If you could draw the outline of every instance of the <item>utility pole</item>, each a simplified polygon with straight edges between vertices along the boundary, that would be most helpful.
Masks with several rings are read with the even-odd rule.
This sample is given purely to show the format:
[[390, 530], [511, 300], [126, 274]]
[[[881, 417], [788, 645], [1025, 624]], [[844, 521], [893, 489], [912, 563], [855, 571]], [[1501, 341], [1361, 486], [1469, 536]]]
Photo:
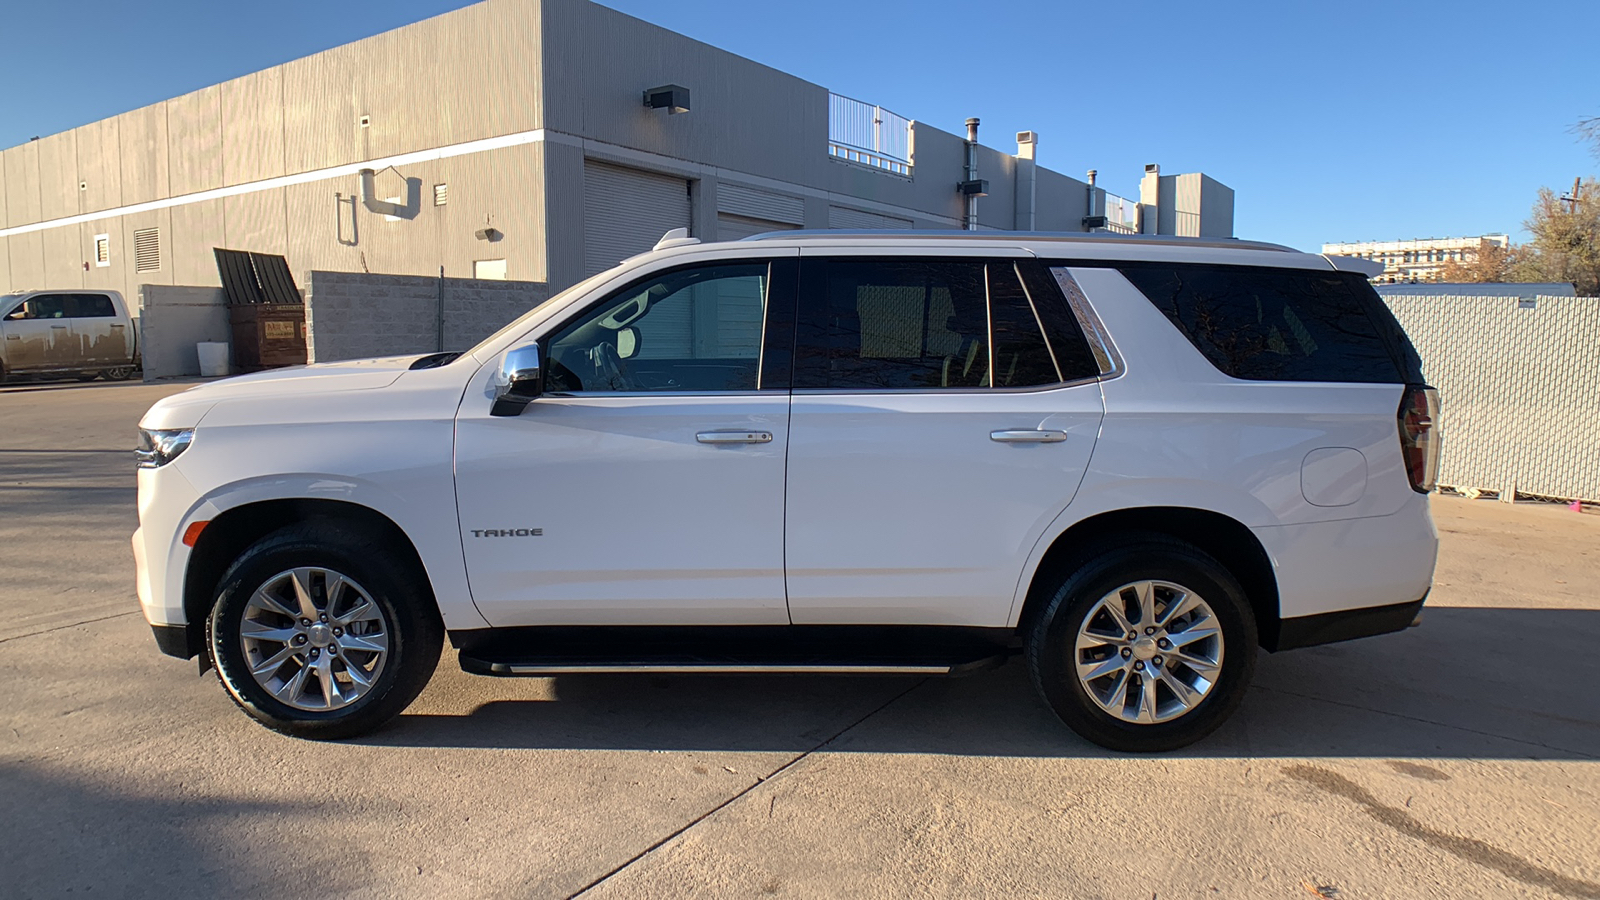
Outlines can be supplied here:
[[1574, 179], [1574, 184], [1570, 195], [1564, 195], [1560, 197], [1560, 202], [1565, 202], [1570, 204], [1570, 212], [1574, 215], [1576, 215], [1581, 193], [1581, 176]]

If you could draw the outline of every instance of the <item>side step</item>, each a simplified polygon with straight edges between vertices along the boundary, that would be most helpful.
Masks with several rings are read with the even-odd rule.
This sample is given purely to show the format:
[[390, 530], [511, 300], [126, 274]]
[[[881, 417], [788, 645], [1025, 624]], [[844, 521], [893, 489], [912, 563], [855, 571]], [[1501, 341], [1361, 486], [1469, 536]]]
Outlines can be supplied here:
[[665, 626], [661, 627], [552, 627], [485, 629], [451, 633], [462, 669], [473, 674], [507, 677], [576, 674], [769, 674], [960, 675], [1000, 666], [1012, 653], [1011, 630], [928, 627], [856, 626]]

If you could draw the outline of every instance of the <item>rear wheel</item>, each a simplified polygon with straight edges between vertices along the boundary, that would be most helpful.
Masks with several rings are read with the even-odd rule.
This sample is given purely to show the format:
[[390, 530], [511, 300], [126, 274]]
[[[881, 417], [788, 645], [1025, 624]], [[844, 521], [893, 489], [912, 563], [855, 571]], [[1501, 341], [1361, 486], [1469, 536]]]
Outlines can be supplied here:
[[80, 382], [91, 382], [100, 377], [100, 373], [96, 372], [83, 372], [75, 375], [74, 377]]
[[269, 728], [295, 736], [320, 739], [348, 738], [371, 731], [401, 712], [422, 691], [433, 672], [441, 650], [442, 629], [433, 600], [413, 566], [375, 538], [335, 521], [291, 525], [253, 544], [225, 573], [208, 624], [208, 646], [224, 688], [244, 711]]
[[137, 370], [135, 366], [121, 366], [100, 370], [99, 375], [103, 377], [108, 381], [114, 381], [127, 380], [133, 377]]
[[1156, 752], [1182, 747], [1209, 735], [1239, 706], [1254, 671], [1257, 637], [1252, 611], [1236, 579], [1216, 560], [1189, 544], [1152, 535], [1129, 538], [1084, 555], [1059, 580], [1028, 635], [1028, 663], [1035, 685], [1051, 708], [1078, 734], [1106, 748], [1128, 752]]

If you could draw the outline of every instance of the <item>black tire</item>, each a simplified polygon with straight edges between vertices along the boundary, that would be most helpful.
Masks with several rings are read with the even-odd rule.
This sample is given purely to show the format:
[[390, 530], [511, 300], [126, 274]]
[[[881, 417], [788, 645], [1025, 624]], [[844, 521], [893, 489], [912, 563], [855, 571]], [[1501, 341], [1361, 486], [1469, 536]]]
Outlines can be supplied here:
[[[415, 562], [393, 551], [384, 539], [348, 523], [326, 520], [295, 524], [276, 531], [249, 547], [223, 574], [207, 624], [207, 647], [224, 688], [240, 708], [266, 727], [296, 737], [324, 740], [350, 738], [373, 731], [403, 711], [423, 690], [434, 672], [442, 648], [443, 628], [432, 593]], [[335, 710], [313, 711], [293, 707], [277, 699], [250, 674], [241, 637], [242, 622], [252, 593], [282, 572], [299, 567], [319, 567], [343, 573], [360, 584], [385, 617], [389, 633], [388, 656], [369, 689], [350, 704]]]
[[136, 366], [125, 366], [121, 367], [116, 367], [100, 370], [97, 374], [102, 377], [107, 381], [119, 381], [132, 379], [139, 370]]
[[75, 375], [76, 380], [80, 382], [91, 382], [100, 377], [100, 372], [83, 372]]
[[[1026, 630], [1026, 655], [1031, 678], [1043, 699], [1074, 732], [1098, 745], [1121, 752], [1146, 753], [1168, 751], [1190, 745], [1215, 731], [1242, 702], [1254, 671], [1258, 646], [1257, 627], [1252, 609], [1238, 582], [1224, 566], [1191, 544], [1154, 534], [1133, 534], [1089, 548], [1057, 568], [1049, 581], [1043, 605]], [[1077, 639], [1080, 627], [1101, 598], [1124, 585], [1145, 580], [1173, 582], [1196, 591], [1211, 608], [1222, 631], [1221, 669], [1208, 693], [1188, 711], [1170, 720], [1143, 724], [1126, 721], [1105, 711], [1087, 692], [1075, 669]]]

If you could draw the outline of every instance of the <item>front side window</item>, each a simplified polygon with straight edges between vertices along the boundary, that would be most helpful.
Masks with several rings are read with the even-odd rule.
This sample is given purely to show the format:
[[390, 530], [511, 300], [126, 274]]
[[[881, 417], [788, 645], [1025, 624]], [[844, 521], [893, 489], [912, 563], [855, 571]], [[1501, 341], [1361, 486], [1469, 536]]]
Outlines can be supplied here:
[[46, 295], [29, 299], [5, 316], [7, 321], [41, 319], [58, 319], [67, 317], [66, 295]]
[[545, 390], [553, 393], [725, 391], [756, 391], [761, 357], [763, 324], [769, 285], [769, 264], [763, 261], [699, 267], [671, 272], [628, 287], [583, 314], [548, 339]]

